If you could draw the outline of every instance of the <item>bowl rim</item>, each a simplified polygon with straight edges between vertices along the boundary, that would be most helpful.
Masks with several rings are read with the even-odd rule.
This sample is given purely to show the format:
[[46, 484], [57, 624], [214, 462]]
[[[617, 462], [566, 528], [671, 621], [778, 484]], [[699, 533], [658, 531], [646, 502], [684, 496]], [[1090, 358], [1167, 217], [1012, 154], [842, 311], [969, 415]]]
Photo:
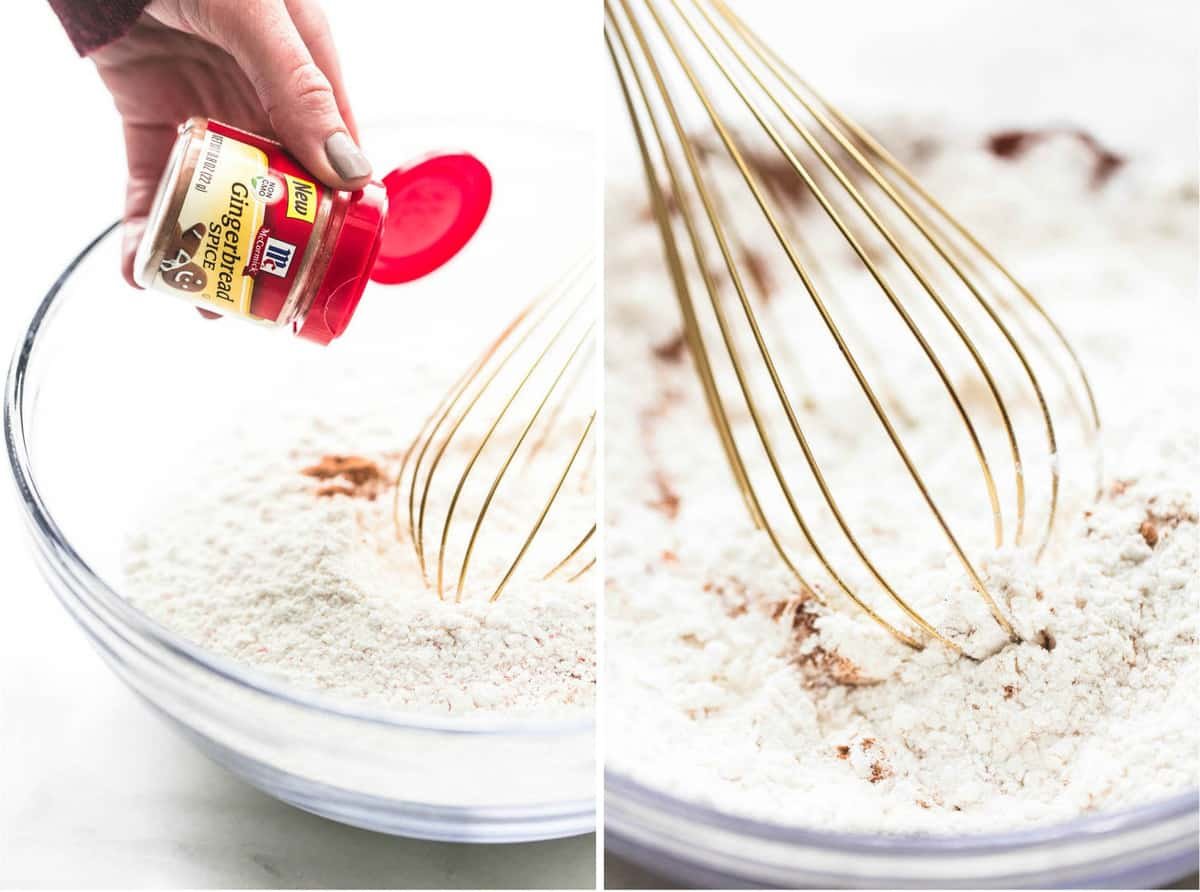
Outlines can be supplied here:
[[1192, 814], [1200, 814], [1200, 788], [1194, 788], [1143, 804], [1090, 814], [1038, 826], [992, 832], [957, 834], [892, 833], [853, 831], [827, 831], [740, 815], [652, 787], [619, 770], [605, 766], [605, 797], [615, 794], [637, 802], [661, 814], [766, 841], [839, 850], [854, 854], [922, 856], [995, 854], [1051, 845], [1062, 842], [1090, 841], [1118, 836], [1126, 831], [1144, 829], [1148, 824], [1174, 820]]
[[136, 609], [93, 569], [62, 532], [41, 495], [32, 467], [25, 416], [28, 374], [42, 334], [62, 304], [59, 295], [79, 266], [122, 226], [120, 218], [106, 226], [68, 262], [38, 304], [16, 344], [8, 372], [3, 403], [3, 429], [9, 465], [31, 533], [38, 545], [43, 546], [48, 564], [77, 600], [77, 586], [98, 600], [108, 613], [97, 618], [108, 627], [136, 635], [139, 643], [234, 685], [306, 710], [392, 729], [427, 733], [541, 738], [595, 733], [594, 709], [584, 718], [545, 719], [476, 715], [446, 717], [373, 707], [303, 689], [265, 672], [204, 650]]

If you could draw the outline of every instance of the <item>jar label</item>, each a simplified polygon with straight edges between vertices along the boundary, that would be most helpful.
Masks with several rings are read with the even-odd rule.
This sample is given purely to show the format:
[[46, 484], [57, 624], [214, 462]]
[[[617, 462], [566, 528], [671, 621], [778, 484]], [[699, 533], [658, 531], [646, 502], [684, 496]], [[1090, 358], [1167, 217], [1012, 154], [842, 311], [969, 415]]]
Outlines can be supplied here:
[[210, 120], [170, 239], [154, 276], [154, 285], [163, 290], [185, 293], [207, 309], [269, 321], [278, 320], [306, 261], [321, 204], [326, 198], [325, 190], [275, 143]]

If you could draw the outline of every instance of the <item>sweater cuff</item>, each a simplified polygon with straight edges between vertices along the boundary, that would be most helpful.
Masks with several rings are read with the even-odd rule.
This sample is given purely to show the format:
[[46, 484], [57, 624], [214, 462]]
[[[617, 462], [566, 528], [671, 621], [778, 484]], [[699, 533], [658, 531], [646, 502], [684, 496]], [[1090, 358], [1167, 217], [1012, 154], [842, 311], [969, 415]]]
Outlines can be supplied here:
[[150, 0], [49, 0], [51, 7], [58, 17], [77, 52], [84, 56], [118, 39], [128, 32], [148, 4]]

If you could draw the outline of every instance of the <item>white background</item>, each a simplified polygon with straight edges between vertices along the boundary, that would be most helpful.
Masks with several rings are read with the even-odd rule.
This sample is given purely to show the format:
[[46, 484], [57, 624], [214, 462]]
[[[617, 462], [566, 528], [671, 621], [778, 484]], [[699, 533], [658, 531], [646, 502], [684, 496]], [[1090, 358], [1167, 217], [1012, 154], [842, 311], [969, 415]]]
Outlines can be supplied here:
[[[111, 675], [51, 595], [32, 565], [10, 483], [0, 487], [0, 886], [83, 887], [591, 887], [594, 881], [595, 837], [517, 846], [456, 846], [394, 839], [337, 825], [279, 804], [217, 769], [152, 715]], [[339, 2], [326, 4], [360, 123], [400, 117], [539, 122], [580, 131], [595, 130], [599, 4], [556, 2]], [[6, 359], [36, 304], [67, 261], [122, 209], [124, 167], [118, 119], [90, 63], [77, 58], [47, 3], [7, 3], [4, 17], [9, 49], [0, 60], [6, 124], [0, 169], [6, 171], [0, 237], [6, 273], [0, 307], [0, 350]]]
[[[912, 114], [979, 127], [1031, 127], [1071, 124], [1086, 127], [1114, 150], [1138, 154], [1194, 154], [1197, 137], [1197, 5], [1189, 0], [860, 0], [853, 2], [780, 2], [776, 0], [740, 0], [735, 5], [747, 22], [825, 96], [851, 114]], [[623, 104], [604, 73], [608, 167], [635, 159]]]

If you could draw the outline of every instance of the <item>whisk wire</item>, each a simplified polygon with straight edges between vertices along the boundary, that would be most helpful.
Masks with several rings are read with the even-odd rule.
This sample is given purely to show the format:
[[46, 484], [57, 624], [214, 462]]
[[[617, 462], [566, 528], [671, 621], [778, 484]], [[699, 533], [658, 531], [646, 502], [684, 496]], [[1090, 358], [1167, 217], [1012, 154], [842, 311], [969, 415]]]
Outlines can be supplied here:
[[[417, 452], [409, 493], [409, 528], [415, 530], [414, 543], [423, 575], [428, 580], [424, 551], [424, 536], [426, 512], [434, 476], [450, 444], [489, 388], [534, 334], [540, 324], [553, 312], [554, 304], [548, 299], [555, 294], [555, 286], [551, 286], [533, 299], [505, 329], [469, 370], [462, 380], [462, 385], [437, 416], [431, 430], [424, 426], [407, 453]], [[513, 332], [527, 319], [532, 320], [478, 386], [465, 408], [452, 423], [449, 431], [436, 449], [426, 476], [418, 507], [416, 503], [417, 483], [421, 465], [427, 452], [433, 445], [442, 426], [450, 417], [459, 400], [467, 393], [476, 376], [486, 365]], [[582, 271], [577, 270], [566, 276], [580, 275]]]
[[[1024, 523], [1025, 497], [1020, 449], [1007, 407], [994, 377], [978, 348], [915, 260], [900, 244], [897, 236], [884, 222], [813, 135], [769, 88], [703, 6], [694, 2], [695, 7], [749, 75], [852, 199], [906, 266], [951, 326], [979, 370], [998, 409], [1013, 458], [1017, 504], [1017, 527], [1014, 542], [1020, 543]], [[994, 540], [997, 547], [1004, 543], [1002, 513], [996, 483], [977, 431], [943, 364], [939, 361], [931, 346], [880, 271], [813, 181], [804, 166], [733, 80], [723, 64], [722, 70], [748, 107], [842, 233], [918, 342], [947, 392], [967, 432], [985, 480], [994, 520]], [[713, 59], [720, 65], [706, 41], [702, 41]]]
[[[553, 469], [555, 458], [546, 451], [566, 421], [568, 402], [584, 376], [594, 350], [594, 321], [585, 319], [593, 303], [594, 287], [590, 261], [582, 260], [527, 304], [463, 373], [423, 423], [404, 456], [396, 480], [393, 515], [398, 537], [405, 528], [401, 521], [402, 490], [407, 490], [407, 529], [425, 581], [443, 600], [446, 596], [451, 532], [463, 507], [468, 484], [482, 468], [481, 459], [490, 446], [499, 445], [504, 457], [497, 471], [488, 471], [482, 504], [472, 506], [473, 520], [454, 574], [454, 601], [462, 600], [483, 527], [502, 484], [518, 477], [513, 471], [518, 455], [525, 458], [520, 477], [535, 465]], [[566, 464], [554, 469], [554, 484], [547, 498], [537, 501], [538, 516], [523, 536], [515, 557], [506, 561], [503, 575], [491, 589], [490, 600], [496, 600], [512, 580], [574, 470], [590, 464], [578, 461], [594, 427], [595, 411], [578, 434], [570, 434], [572, 445]], [[458, 468], [449, 482], [449, 498], [444, 512], [434, 511], [434, 484], [453, 456]], [[573, 547], [542, 579], [575, 562], [596, 531], [594, 522], [591, 531], [572, 540]], [[518, 501], [530, 505], [532, 494], [526, 491], [537, 482], [522, 480], [522, 490], [513, 494]], [[436, 539], [430, 542], [426, 534], [427, 520], [438, 515]], [[594, 559], [567, 579], [573, 582], [594, 565]], [[519, 433], [511, 437], [506, 429], [514, 424]], [[512, 420], [520, 400], [522, 416]], [[434, 561], [437, 569], [432, 581], [429, 572]], [[467, 438], [470, 442], [465, 453], [461, 447]], [[577, 472], [575, 488], [583, 485]]]
[[[998, 327], [1015, 353], [1037, 396], [1051, 456], [1058, 454], [1052, 417], [1041, 385], [1019, 342], [962, 267], [970, 261], [946, 239], [938, 235], [936, 225], [916, 210], [846, 136], [846, 131], [890, 170], [1012, 287], [1048, 328], [1053, 338], [1066, 354], [1083, 391], [1086, 405], [1079, 407], [1094, 446], [1101, 426], [1097, 402], [1090, 380], [1075, 350], [1058, 324], [1041, 303], [966, 225], [948, 211], [897, 158], [863, 128], [836, 108], [754, 34], [723, 0], [712, 0], [713, 4], [792, 95], [844, 149], [926, 239]], [[1045, 550], [1053, 529], [1060, 485], [1059, 470], [1055, 462], [1051, 467], [1051, 496], [1046, 528], [1037, 551], [1039, 555]], [[1102, 478], [1102, 454], [1095, 450], [1097, 489]], [[809, 93], [829, 115], [809, 101], [796, 89], [797, 84]], [[1040, 336], [1031, 330], [1028, 335], [1036, 341]], [[1072, 401], [1076, 401], [1075, 389], [1070, 389]], [[830, 120], [830, 116], [840, 124], [841, 129]]]
[[[749, 481], [747, 469], [735, 445], [731, 423], [719, 394], [711, 364], [699, 341], [700, 331], [679, 249], [672, 230], [666, 196], [650, 158], [650, 150], [639, 118], [634, 111], [634, 99], [607, 26], [605, 40], [631, 120], [651, 198], [651, 208], [662, 236], [668, 269], [684, 322], [684, 337], [701, 383], [706, 404], [731, 470], [755, 527], [764, 530], [772, 540], [776, 541]], [[606, 3], [606, 15], [631, 69], [631, 74], [644, 104], [649, 102], [640, 74], [632, 66], [632, 59], [625, 36]], [[780, 545], [778, 554], [799, 579], [799, 574]], [[661, 147], [662, 140], [655, 122], [650, 120]]]
[[[775, 451], [734, 346], [728, 322], [708, 270], [707, 255], [686, 202], [681, 199], [676, 202], [705, 284], [724, 345], [733, 359], [734, 374], [770, 466], [791, 513], [809, 547], [841, 591], [888, 632], [909, 645], [919, 647], [918, 641], [889, 622], [858, 596], [825, 555], [799, 509]], [[731, 261], [723, 230], [712, 210], [711, 200], [697, 169], [695, 155], [658, 68], [649, 51], [639, 23], [630, 16], [630, 28], [645, 54], [643, 59], [655, 81], [663, 104], [677, 135], [701, 200], [704, 204], [727, 267], [761, 352], [766, 350], [735, 265]], [[784, 547], [772, 523], [768, 522], [731, 430], [724, 401], [711, 377], [711, 398], [728, 432], [727, 448], [733, 465], [738, 469], [745, 497], [753, 507], [778, 556], [806, 589], [816, 594], [818, 590], [806, 582]], [[708, 368], [707, 353], [682, 269], [672, 282], [684, 311], [686, 338], [699, 365]], [[864, 563], [905, 614], [930, 634], [957, 651], [957, 645], [942, 636], [895, 592], [859, 548]], [[645, 84], [633, 61], [622, 27], [610, 17], [643, 100], [649, 105]], [[803, 433], [793, 425], [801, 449], [817, 476], [821, 474]], [[682, 197], [684, 192], [674, 167], [668, 162], [665, 166], [671, 185], [671, 194]], [[650, 123], [664, 158], [668, 157], [665, 139], [656, 120], [651, 115]], [[769, 365], [772, 381], [785, 405], [788, 401], [773, 365]], [[658, 218], [664, 240], [673, 241], [669, 220]], [[627, 0], [620, 0], [628, 15]], [[829, 500], [828, 487], [821, 487]]]
[[[597, 413], [593, 412], [579, 437], [568, 461], [554, 488], [546, 500], [536, 521], [524, 541], [518, 553], [507, 570], [490, 599], [493, 602], [498, 599], [527, 553], [534, 539], [541, 529], [589, 435], [593, 428]], [[560, 565], [575, 555], [595, 531], [595, 526]], [[594, 559], [567, 580], [574, 582], [596, 563]], [[463, 576], [459, 578], [461, 595], [461, 581], [465, 576], [465, 561]], [[478, 532], [478, 523], [473, 535]], [[553, 571], [542, 579], [549, 578]]]
[[[546, 392], [513, 444], [491, 484], [476, 517], [466, 548], [456, 587], [456, 601], [461, 599], [471, 559], [479, 533], [501, 483], [529, 434], [566, 375], [569, 368], [586, 345], [590, 343], [593, 325], [589, 325], [582, 334]], [[442, 590], [443, 571], [450, 526], [462, 492], [480, 456], [523, 389], [575, 317], [573, 312], [548, 344], [495, 419], [473, 454], [457, 484], [444, 522], [439, 554], [438, 581], [439, 594]], [[506, 573], [501, 583], [501, 590], [519, 562], [550, 507], [584, 441], [581, 437], [572, 456], [538, 522], [510, 571]], [[584, 432], [591, 430], [590, 420]], [[499, 588], [492, 599], [499, 597]]]
[[[843, 594], [898, 639], [917, 648], [921, 642], [883, 617], [846, 582], [821, 548], [797, 500], [747, 372], [746, 361], [758, 362], [825, 506], [853, 553], [892, 603], [925, 634], [961, 653], [962, 649], [933, 626], [896, 591], [868, 553], [844, 513], [809, 442], [745, 286], [732, 240], [718, 191], [709, 185], [709, 150], [701, 154], [682, 117], [676, 96], [651, 46], [651, 29], [700, 109], [797, 278], [946, 545], [998, 625], [1012, 639], [1017, 635], [928, 485], [872, 381], [860, 365], [774, 206], [781, 204], [777, 183], [758, 173], [676, 33], [688, 36], [784, 160], [882, 293], [936, 377], [967, 437], [987, 493], [994, 546], [1006, 542], [1000, 495], [987, 450], [953, 377], [889, 278], [770, 116], [770, 107], [800, 139], [907, 270], [965, 352], [986, 388], [1011, 460], [1016, 523], [1012, 543], [1022, 544], [1028, 515], [1025, 464], [1011, 409], [989, 360], [910, 243], [873, 207], [866, 194], [784, 99], [792, 97], [913, 228], [964, 287], [1013, 356], [1033, 394], [1049, 456], [1049, 491], [1045, 525], [1036, 554], [1040, 556], [1052, 537], [1059, 503], [1060, 479], [1058, 437], [1043, 384], [1016, 335], [977, 281], [981, 277], [965, 253], [917, 203], [901, 192], [903, 186], [1019, 293], [1064, 349], [1083, 387], [1088, 407], [1087, 434], [1094, 437], [1100, 426], [1094, 395], [1077, 356], [1041, 304], [879, 144], [802, 80], [720, 0], [606, 0], [605, 38], [640, 155], [672, 285], [683, 320], [683, 331], [718, 438], [750, 517], [800, 584], [820, 598], [818, 590], [806, 583], [760, 499], [714, 368], [672, 219], [681, 225], [705, 291], [719, 338], [757, 442], [790, 515], [813, 556]], [[743, 356], [709, 262], [708, 239], [716, 248], [754, 348]], [[751, 94], [752, 87], [768, 98], [766, 107]], [[666, 3], [681, 26], [667, 21]], [[1016, 313], [998, 296], [1001, 308]]]
[[[926, 505], [970, 579], [996, 619], [1010, 636], [1016, 636], [931, 494], [888, 414], [858, 363], [794, 249], [739, 148], [659, 14], [656, 2], [648, 0], [648, 7], [709, 116], [714, 127], [810, 297]], [[875, 280], [931, 362], [966, 425], [984, 471], [997, 525], [1000, 510], [994, 481], [974, 428], [945, 370], [921, 332], [881, 273], [812, 177], [772, 125], [762, 115], [683, 10], [678, 0], [669, 1], [760, 125], [783, 154]], [[710, 202], [704, 202], [761, 357], [794, 433], [825, 500], [846, 538], [875, 578], [900, 608], [928, 631], [932, 631], [884, 579], [862, 549], [844, 517], [808, 445], [761, 332], [754, 311], [740, 281]], [[698, 178], [697, 185], [703, 201], [706, 190]], [[857, 196], [855, 190], [839, 178]]]
[[571, 550], [571, 551], [556, 564], [543, 576], [543, 580], [548, 580], [576, 557], [597, 531], [597, 525], [594, 524], [577, 544]]

